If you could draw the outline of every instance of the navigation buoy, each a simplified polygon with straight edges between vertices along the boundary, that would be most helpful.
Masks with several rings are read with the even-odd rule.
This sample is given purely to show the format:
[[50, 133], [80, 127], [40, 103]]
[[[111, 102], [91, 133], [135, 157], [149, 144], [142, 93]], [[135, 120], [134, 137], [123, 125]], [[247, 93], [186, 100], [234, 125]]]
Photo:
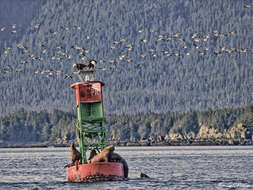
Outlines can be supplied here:
[[[77, 116], [76, 128], [77, 132], [77, 138], [79, 146], [79, 151], [81, 155], [81, 159], [77, 161], [73, 164], [68, 164], [66, 170], [66, 175], [67, 181], [76, 182], [108, 181], [115, 180], [122, 180], [128, 176], [128, 167], [126, 161], [117, 154], [112, 152], [114, 151], [114, 146], [106, 147], [106, 129], [104, 125], [105, 118], [104, 116], [103, 103], [102, 86], [104, 86], [104, 83], [100, 81], [94, 81], [89, 80], [89, 75], [94, 75], [95, 71], [94, 68], [90, 68], [81, 72], [74, 73], [78, 74], [80, 79], [82, 79], [81, 75], [86, 75], [85, 77], [86, 81], [83, 81], [72, 84], [71, 86], [75, 91], [76, 106]], [[89, 163], [86, 157], [87, 150], [91, 150], [91, 153]]]

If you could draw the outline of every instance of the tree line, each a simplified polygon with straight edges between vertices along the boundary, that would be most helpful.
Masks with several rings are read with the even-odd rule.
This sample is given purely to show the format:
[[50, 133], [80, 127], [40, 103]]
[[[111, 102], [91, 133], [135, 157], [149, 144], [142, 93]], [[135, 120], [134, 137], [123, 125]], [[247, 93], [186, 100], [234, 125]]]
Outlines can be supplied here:
[[[171, 142], [175, 142], [179, 143], [184, 141], [209, 140], [227, 138], [230, 140], [239, 140], [243, 139], [251, 142], [253, 133], [253, 105], [251, 104], [245, 107], [229, 108], [217, 110], [195, 111], [183, 113], [182, 112], [152, 113], [129, 115], [106, 115], [106, 133], [108, 142], [113, 143], [127, 145], [127, 143], [133, 143], [146, 142], [145, 146], [151, 143], [167, 142], [167, 146]], [[67, 145], [71, 142], [76, 140], [76, 130], [75, 123], [77, 118], [74, 112], [64, 112], [56, 109], [52, 112], [42, 111], [38, 112], [32, 111], [27, 111], [22, 108], [18, 112], [0, 118], [0, 142], [1, 146], [16, 145], [42, 144], [49, 145]], [[207, 136], [202, 132], [203, 128], [210, 129]], [[225, 134], [230, 135], [225, 138]], [[236, 136], [237, 132], [241, 134]], [[224, 135], [219, 137], [219, 134]]]

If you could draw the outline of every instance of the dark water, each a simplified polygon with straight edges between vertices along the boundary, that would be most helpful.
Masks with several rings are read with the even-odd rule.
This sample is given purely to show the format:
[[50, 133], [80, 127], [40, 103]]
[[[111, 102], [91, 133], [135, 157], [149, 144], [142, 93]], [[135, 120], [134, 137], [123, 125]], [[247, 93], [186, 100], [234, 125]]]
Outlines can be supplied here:
[[[116, 147], [116, 151], [120, 154], [127, 160], [130, 171], [128, 181], [85, 183], [70, 183], [66, 181], [66, 174], [63, 166], [70, 162], [70, 153], [69, 148], [36, 148], [0, 149], [0, 189], [65, 189], [144, 189], [148, 190], [153, 189], [229, 189], [253, 189], [253, 146], [211, 146], [209, 147]], [[149, 179], [139, 179], [140, 172], [148, 174], [151, 178]]]

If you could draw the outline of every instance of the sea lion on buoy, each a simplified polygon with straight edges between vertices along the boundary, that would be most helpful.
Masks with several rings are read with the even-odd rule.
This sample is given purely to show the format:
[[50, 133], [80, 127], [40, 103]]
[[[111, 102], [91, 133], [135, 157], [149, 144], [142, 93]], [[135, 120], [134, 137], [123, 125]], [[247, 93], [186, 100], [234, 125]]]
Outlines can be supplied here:
[[109, 157], [115, 149], [113, 145], [109, 145], [111, 146], [108, 146], [102, 150], [99, 154], [95, 155], [91, 160], [90, 159], [88, 163], [103, 162], [107, 162], [109, 161]]
[[75, 145], [72, 141], [71, 145], [72, 159], [72, 164], [75, 164], [76, 161], [80, 161], [78, 162], [81, 163], [82, 157], [80, 152], [75, 148]]
[[70, 148], [71, 146], [72, 161], [72, 163], [65, 165], [64, 168], [72, 166], [77, 165], [80, 163], [81, 163], [82, 158], [81, 154], [75, 147], [74, 143], [71, 143]]
[[109, 161], [112, 162], [119, 162], [123, 164], [124, 173], [124, 177], [127, 178], [128, 178], [128, 165], [125, 159], [120, 156], [119, 154], [112, 152], [109, 156]]
[[90, 154], [90, 156], [88, 160], [90, 160], [95, 156], [97, 155], [96, 149], [94, 148], [92, 148]]

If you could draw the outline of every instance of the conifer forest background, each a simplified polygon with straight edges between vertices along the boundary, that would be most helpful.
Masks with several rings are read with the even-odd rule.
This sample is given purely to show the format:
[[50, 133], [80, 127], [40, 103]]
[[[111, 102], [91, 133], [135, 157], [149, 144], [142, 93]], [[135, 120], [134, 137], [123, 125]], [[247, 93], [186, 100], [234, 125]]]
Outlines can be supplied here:
[[11, 144], [44, 143], [66, 144], [75, 138], [75, 105], [74, 90], [69, 87], [80, 79], [73, 74], [73, 63], [86, 63], [92, 59], [97, 60], [95, 78], [106, 83], [103, 88], [104, 108], [107, 118], [106, 123], [108, 140], [114, 143], [122, 143], [126, 142], [150, 144], [168, 144], [178, 142], [189, 144], [203, 142], [223, 144], [252, 144], [253, 110], [253, 5], [251, 0], [181, 0], [175, 1], [163, 0], [45, 0], [0, 0], [0, 145]]

